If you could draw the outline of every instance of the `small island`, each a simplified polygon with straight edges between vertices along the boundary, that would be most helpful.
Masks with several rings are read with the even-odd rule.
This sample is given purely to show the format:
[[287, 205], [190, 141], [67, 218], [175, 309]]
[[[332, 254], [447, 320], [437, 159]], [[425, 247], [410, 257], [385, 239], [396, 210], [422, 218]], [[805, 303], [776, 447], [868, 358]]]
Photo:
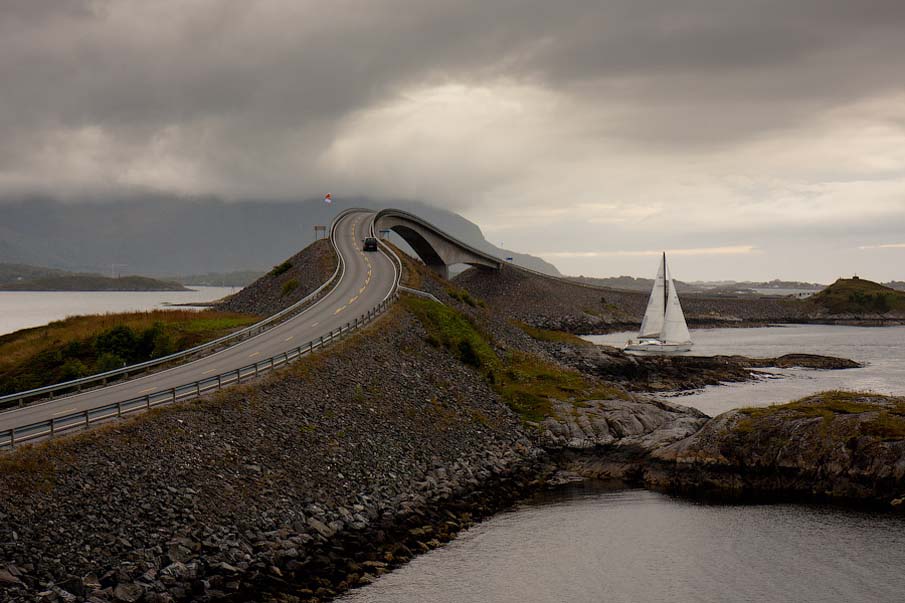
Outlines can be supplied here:
[[0, 291], [124, 291], [128, 292], [177, 291], [190, 291], [190, 289], [178, 283], [139, 276], [125, 276], [117, 278], [113, 278], [96, 275], [60, 275], [0, 284]]

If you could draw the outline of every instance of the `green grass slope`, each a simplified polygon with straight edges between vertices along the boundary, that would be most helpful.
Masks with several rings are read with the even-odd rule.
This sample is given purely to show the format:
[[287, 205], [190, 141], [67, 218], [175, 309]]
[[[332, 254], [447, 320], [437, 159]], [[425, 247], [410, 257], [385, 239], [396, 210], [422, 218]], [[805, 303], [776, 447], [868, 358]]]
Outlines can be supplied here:
[[849, 314], [905, 312], [905, 292], [899, 291], [871, 281], [855, 277], [850, 279], [839, 279], [833, 284], [811, 297], [808, 302], [818, 306], [832, 314]]

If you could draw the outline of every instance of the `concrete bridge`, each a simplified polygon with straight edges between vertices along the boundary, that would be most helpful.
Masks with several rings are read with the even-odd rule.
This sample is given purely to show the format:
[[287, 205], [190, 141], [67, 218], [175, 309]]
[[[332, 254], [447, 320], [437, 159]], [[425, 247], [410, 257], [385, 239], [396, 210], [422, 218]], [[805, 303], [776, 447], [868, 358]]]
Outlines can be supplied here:
[[445, 278], [448, 278], [448, 266], [455, 264], [462, 263], [481, 268], [499, 270], [502, 265], [502, 261], [459, 240], [418, 217], [410, 213], [394, 209], [386, 209], [377, 213], [374, 223], [377, 230], [391, 230], [401, 236], [427, 266]]

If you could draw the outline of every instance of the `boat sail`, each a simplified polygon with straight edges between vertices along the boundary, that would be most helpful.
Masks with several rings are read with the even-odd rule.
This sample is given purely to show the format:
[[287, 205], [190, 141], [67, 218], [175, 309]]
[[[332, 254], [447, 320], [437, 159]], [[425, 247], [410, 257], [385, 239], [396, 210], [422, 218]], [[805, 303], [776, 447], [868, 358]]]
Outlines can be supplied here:
[[625, 351], [640, 351], [661, 353], [690, 351], [692, 344], [690, 335], [673, 280], [668, 270], [665, 253], [663, 253], [642, 323], [638, 341], [632, 340], [624, 347]]

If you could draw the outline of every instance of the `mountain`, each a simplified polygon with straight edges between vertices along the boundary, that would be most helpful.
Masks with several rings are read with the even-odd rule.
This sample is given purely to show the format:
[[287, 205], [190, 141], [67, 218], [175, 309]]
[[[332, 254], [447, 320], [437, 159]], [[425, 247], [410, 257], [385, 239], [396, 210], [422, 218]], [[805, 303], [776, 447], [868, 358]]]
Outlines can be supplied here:
[[516, 263], [543, 272], [559, 274], [554, 266], [538, 258], [498, 248], [487, 242], [479, 227], [456, 213], [420, 203], [400, 201], [385, 202], [359, 198], [339, 201], [327, 206], [320, 199], [288, 202], [262, 200], [228, 203], [214, 199], [182, 199], [164, 196], [150, 196], [142, 199], [118, 202], [91, 202], [61, 203], [53, 200], [33, 198], [0, 204], [0, 262], [37, 265], [73, 271], [109, 272], [114, 264], [120, 272], [160, 276], [267, 270], [314, 240], [314, 225], [328, 225], [340, 210], [350, 207], [380, 208], [393, 207], [414, 213], [469, 244], [499, 257], [513, 257]]

